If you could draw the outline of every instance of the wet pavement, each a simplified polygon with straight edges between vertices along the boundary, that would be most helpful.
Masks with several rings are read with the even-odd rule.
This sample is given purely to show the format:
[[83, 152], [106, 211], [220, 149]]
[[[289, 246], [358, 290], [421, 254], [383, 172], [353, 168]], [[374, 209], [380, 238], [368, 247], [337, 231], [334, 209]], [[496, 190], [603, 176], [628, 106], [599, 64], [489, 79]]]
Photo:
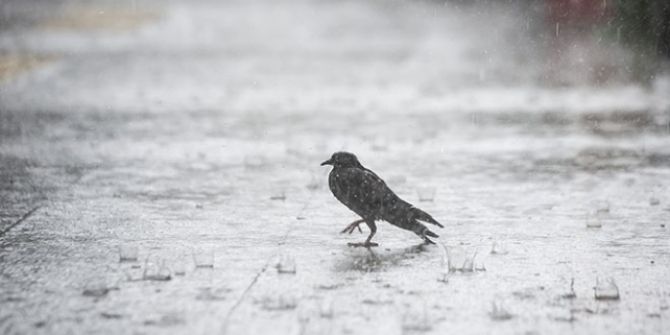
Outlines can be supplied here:
[[[24, 24], [14, 23], [0, 34], [0, 51], [11, 68], [0, 76], [0, 220], [0, 330], [5, 334], [130, 333], [326, 334], [489, 333], [514, 334], [580, 333], [662, 333], [670, 316], [670, 230], [670, 79], [662, 75], [644, 85], [617, 78], [601, 86], [551, 84], [543, 46], [533, 41], [537, 22], [518, 18], [533, 11], [523, 6], [419, 2], [343, 1], [202, 1], [180, 2], [64, 2]], [[377, 172], [402, 197], [427, 211], [444, 224], [439, 246], [422, 246], [415, 235], [382, 223], [375, 239], [381, 246], [370, 250], [346, 247], [366, 236], [337, 234], [356, 217], [334, 199], [326, 185], [328, 169], [318, 165], [335, 150], [355, 151], [364, 165]]]

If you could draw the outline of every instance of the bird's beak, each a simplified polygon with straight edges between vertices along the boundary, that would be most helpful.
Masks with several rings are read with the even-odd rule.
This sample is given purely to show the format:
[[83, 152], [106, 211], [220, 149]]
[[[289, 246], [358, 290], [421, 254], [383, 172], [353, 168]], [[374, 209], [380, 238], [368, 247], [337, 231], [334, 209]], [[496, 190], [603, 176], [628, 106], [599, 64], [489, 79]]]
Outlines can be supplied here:
[[333, 163], [331, 159], [330, 159], [328, 160], [327, 160], [321, 163], [320, 165], [323, 166], [328, 165], [332, 165]]

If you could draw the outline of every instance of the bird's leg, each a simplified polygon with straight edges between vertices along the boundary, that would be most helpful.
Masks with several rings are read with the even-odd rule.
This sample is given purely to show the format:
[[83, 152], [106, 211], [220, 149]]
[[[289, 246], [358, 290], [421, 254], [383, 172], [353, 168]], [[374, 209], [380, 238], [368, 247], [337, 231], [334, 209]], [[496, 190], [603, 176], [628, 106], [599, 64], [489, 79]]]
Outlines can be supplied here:
[[366, 247], [366, 248], [379, 246], [378, 245], [378, 244], [370, 241], [375, 234], [377, 229], [374, 221], [365, 221], [368, 226], [370, 229], [370, 234], [366, 240], [365, 242], [359, 243], [351, 243], [347, 244], [350, 246], [357, 247]]
[[359, 225], [364, 222], [366, 222], [362, 219], [360, 219], [355, 221], [350, 224], [343, 230], [340, 232], [343, 233], [347, 232], [350, 234], [357, 228], [362, 234], [362, 230]]
[[378, 244], [376, 243], [371, 242], [372, 237], [376, 234], [377, 227], [376, 226], [375, 222], [371, 220], [372, 221], [366, 221], [367, 224], [370, 229], [370, 234], [366, 240], [365, 243], [366, 246], [378, 246]]

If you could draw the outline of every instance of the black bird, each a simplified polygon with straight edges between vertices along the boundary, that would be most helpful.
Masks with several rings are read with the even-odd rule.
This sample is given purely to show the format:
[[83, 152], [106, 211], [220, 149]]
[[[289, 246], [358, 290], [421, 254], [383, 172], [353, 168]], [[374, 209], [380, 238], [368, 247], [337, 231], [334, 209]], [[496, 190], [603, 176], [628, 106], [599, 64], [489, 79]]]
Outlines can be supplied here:
[[379, 245], [370, 241], [377, 231], [375, 221], [383, 220], [403, 229], [413, 231], [427, 243], [434, 244], [428, 237], [439, 237], [418, 221], [429, 223], [444, 227], [431, 216], [398, 197], [386, 184], [383, 180], [370, 170], [362, 166], [354, 154], [346, 152], [337, 152], [328, 160], [320, 164], [334, 166], [329, 175], [329, 187], [336, 198], [354, 212], [362, 218], [353, 222], [340, 233], [348, 232], [350, 234], [357, 228], [362, 232], [359, 226], [364, 221], [370, 229], [370, 234], [364, 243], [350, 243], [351, 246], [361, 246], [368, 247]]

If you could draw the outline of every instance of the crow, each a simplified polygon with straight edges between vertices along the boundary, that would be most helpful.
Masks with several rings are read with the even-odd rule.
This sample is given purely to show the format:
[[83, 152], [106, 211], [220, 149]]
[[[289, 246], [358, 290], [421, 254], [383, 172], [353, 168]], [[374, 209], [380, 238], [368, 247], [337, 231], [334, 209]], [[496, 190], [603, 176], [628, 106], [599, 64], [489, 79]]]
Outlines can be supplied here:
[[347, 152], [335, 152], [329, 159], [320, 164], [334, 166], [329, 175], [329, 188], [338, 200], [362, 218], [347, 226], [341, 233], [347, 232], [351, 234], [356, 228], [361, 232], [360, 224], [365, 222], [370, 229], [370, 233], [365, 242], [359, 243], [349, 243], [350, 246], [360, 246], [365, 247], [378, 246], [378, 244], [370, 241], [377, 231], [375, 221], [384, 220], [398, 227], [414, 232], [428, 244], [435, 244], [429, 237], [440, 237], [418, 221], [430, 223], [443, 228], [443, 226], [430, 215], [398, 197], [386, 184], [382, 179], [373, 172], [362, 165], [354, 154]]

